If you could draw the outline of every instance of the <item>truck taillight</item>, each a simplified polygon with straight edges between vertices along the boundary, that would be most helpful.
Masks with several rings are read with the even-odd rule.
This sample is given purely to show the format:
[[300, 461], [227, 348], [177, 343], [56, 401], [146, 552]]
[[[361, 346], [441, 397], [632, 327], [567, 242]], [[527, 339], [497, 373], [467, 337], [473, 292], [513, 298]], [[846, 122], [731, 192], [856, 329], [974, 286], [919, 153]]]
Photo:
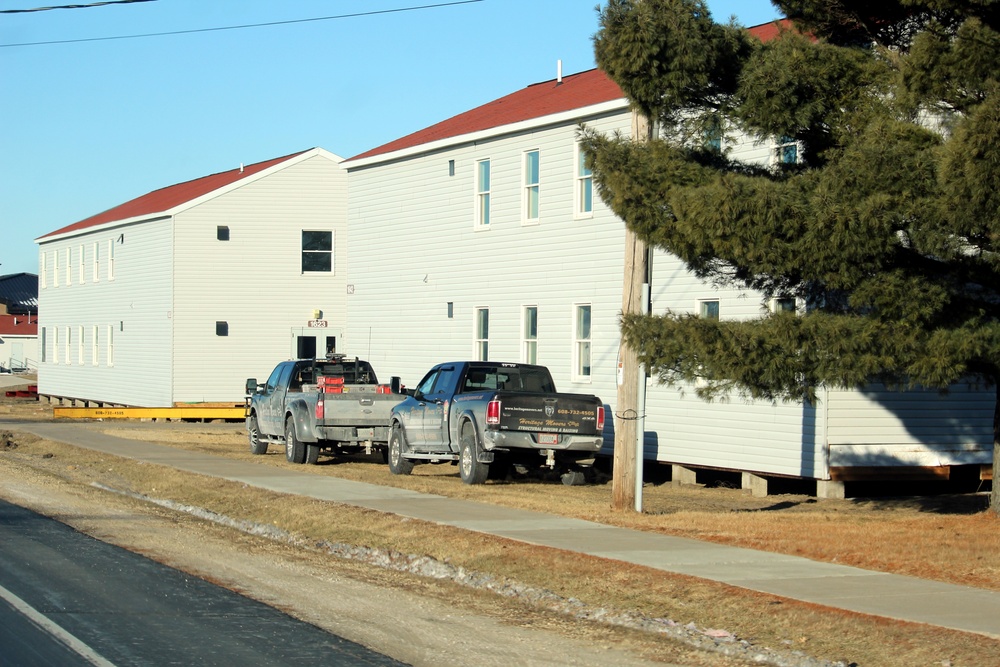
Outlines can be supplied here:
[[605, 410], [603, 406], [599, 406], [597, 414], [597, 431], [602, 432], [604, 427], [605, 415]]
[[320, 395], [317, 400], [315, 411], [315, 420], [323, 420], [325, 412], [325, 402], [322, 395]]
[[499, 425], [500, 421], [500, 400], [492, 400], [487, 404], [486, 417], [486, 423], [489, 425]]

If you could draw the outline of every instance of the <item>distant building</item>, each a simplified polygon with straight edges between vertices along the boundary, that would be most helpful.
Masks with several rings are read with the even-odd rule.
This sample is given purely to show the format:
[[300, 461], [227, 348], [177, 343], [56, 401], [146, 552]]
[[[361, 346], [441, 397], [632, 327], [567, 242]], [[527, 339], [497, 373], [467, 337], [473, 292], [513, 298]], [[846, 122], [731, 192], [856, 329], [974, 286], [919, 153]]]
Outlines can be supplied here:
[[36, 370], [38, 357], [37, 323], [38, 301], [38, 279], [35, 274], [18, 273], [0, 276], [0, 372], [24, 372]]
[[346, 174], [340, 166], [341, 158], [317, 148], [162, 188], [39, 238], [39, 394], [83, 404], [167, 407], [182, 403], [242, 403], [246, 377], [265, 377], [279, 360], [336, 349], [346, 323]]

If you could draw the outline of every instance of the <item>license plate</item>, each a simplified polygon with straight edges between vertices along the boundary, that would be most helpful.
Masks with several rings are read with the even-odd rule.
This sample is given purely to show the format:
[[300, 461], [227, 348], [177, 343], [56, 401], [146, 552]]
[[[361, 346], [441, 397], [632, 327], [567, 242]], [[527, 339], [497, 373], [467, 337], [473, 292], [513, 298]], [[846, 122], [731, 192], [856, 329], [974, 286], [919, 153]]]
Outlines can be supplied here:
[[538, 444], [549, 445], [554, 445], [558, 443], [558, 434], [548, 433], [540, 433], [537, 438]]

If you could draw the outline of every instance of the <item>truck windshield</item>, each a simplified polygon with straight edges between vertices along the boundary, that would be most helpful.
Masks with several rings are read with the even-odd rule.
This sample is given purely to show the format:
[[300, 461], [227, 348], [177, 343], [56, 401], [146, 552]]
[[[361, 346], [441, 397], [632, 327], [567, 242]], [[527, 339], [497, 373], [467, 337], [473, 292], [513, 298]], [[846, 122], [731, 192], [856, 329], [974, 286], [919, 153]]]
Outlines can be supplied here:
[[463, 387], [463, 391], [474, 391], [486, 389], [543, 393], [555, 393], [555, 388], [550, 375], [546, 369], [542, 367], [475, 366], [469, 369]]

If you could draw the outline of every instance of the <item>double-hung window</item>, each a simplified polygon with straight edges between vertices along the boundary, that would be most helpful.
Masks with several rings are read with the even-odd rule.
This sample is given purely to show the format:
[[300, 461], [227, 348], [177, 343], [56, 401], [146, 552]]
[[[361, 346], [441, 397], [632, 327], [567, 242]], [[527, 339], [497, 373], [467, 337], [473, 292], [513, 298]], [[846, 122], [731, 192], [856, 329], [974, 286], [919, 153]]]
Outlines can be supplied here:
[[489, 308], [475, 308], [475, 358], [481, 361], [485, 361], [489, 359]]
[[68, 247], [65, 250], [65, 263], [66, 267], [65, 276], [65, 284], [68, 288], [72, 283], [72, 248]]
[[537, 222], [539, 218], [539, 188], [540, 178], [539, 174], [540, 164], [539, 150], [524, 152], [523, 175], [524, 190], [523, 195], [523, 222]]
[[99, 242], [94, 241], [93, 246], [92, 269], [92, 279], [94, 283], [99, 282], [100, 278], [100, 247]]
[[108, 241], [107, 274], [108, 280], [114, 280], [115, 270], [115, 240], [113, 239]]
[[315, 231], [303, 230], [302, 234], [301, 273], [328, 273], [333, 271], [333, 231]]
[[592, 171], [587, 167], [585, 154], [580, 144], [577, 144], [576, 159], [576, 175], [575, 179], [576, 205], [575, 212], [577, 216], [588, 216], [592, 214], [593, 210], [593, 180]]
[[577, 304], [574, 309], [574, 344], [573, 355], [574, 359], [573, 376], [575, 380], [587, 380], [591, 379], [592, 359], [591, 304]]
[[522, 325], [522, 362], [533, 364], [537, 363], [538, 321], [538, 310], [537, 306], [525, 306], [523, 310]]
[[475, 223], [477, 227], [487, 228], [490, 223], [491, 176], [491, 164], [489, 159], [483, 159], [476, 162], [476, 218]]

